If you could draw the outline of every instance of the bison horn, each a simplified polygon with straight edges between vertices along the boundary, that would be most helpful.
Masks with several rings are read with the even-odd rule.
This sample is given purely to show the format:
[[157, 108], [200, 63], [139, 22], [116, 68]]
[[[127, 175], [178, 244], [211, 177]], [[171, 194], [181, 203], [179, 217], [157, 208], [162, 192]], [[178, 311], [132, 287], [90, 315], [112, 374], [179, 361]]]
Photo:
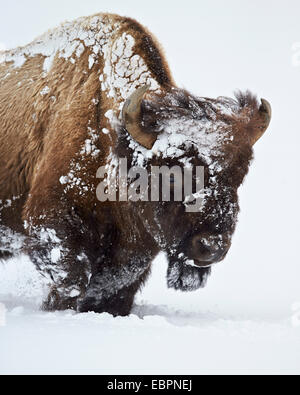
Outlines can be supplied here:
[[262, 124], [258, 130], [254, 138], [253, 144], [254, 144], [260, 139], [267, 129], [270, 123], [272, 114], [272, 111], [270, 103], [266, 100], [265, 99], [261, 99], [261, 104], [259, 109], [259, 113], [262, 120]]
[[141, 124], [141, 104], [145, 94], [149, 89], [149, 85], [138, 88], [124, 103], [122, 114], [122, 117], [125, 127], [128, 132], [139, 144], [148, 149], [152, 148], [157, 138], [157, 136], [143, 131], [140, 126]]

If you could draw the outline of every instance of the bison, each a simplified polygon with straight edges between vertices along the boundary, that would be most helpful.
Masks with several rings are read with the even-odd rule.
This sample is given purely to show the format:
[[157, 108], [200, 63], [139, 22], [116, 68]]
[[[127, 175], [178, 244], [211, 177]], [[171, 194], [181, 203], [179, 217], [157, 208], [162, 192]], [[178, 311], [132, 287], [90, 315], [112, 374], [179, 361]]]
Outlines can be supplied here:
[[[195, 290], [204, 285], [213, 265], [223, 260], [229, 249], [239, 210], [237, 191], [247, 173], [253, 154], [253, 146], [266, 130], [271, 119], [271, 107], [265, 99], [259, 101], [249, 92], [236, 94], [235, 98], [220, 97], [216, 99], [197, 97], [175, 85], [161, 49], [155, 38], [143, 27], [132, 19], [109, 14], [99, 14], [65, 23], [38, 38], [27, 46], [0, 53], [0, 254], [2, 260], [20, 252], [28, 254], [49, 285], [49, 292], [41, 307], [46, 310], [74, 309], [80, 312], [92, 311], [123, 315], [130, 313], [136, 293], [147, 278], [153, 258], [163, 249], [168, 257], [167, 283], [169, 287], [184, 291]], [[119, 158], [126, 158], [130, 166], [140, 166], [148, 170], [153, 166], [201, 166], [204, 170], [203, 201], [199, 212], [187, 212], [184, 201], [99, 201], [96, 192], [99, 182], [97, 170], [105, 166], [111, 178], [116, 177]]]

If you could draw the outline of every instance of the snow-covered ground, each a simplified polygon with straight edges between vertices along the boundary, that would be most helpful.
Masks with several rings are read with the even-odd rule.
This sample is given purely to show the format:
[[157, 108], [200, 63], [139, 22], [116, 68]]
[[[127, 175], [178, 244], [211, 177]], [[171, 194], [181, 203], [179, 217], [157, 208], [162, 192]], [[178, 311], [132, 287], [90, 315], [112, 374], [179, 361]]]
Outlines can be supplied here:
[[138, 297], [132, 314], [126, 318], [114, 318], [108, 314], [76, 314], [70, 311], [54, 313], [38, 312], [37, 304], [41, 297], [43, 285], [27, 258], [11, 261], [9, 266], [0, 267], [1, 293], [6, 292], [0, 299], [6, 306], [6, 326], [0, 327], [0, 373], [43, 374], [206, 374], [300, 374], [300, 330], [292, 316], [292, 310], [259, 305], [254, 295], [253, 305], [237, 295], [235, 302], [222, 299], [225, 295], [220, 295], [220, 300], [210, 299], [205, 294], [205, 290], [190, 294], [177, 293], [166, 289], [164, 283], [166, 263], [162, 253], [154, 263], [153, 275], [147, 287]]
[[205, 289], [186, 294], [166, 289], [165, 281], [166, 261], [162, 254], [154, 261], [152, 277], [137, 298], [133, 314], [126, 318], [115, 318], [106, 314], [45, 313], [37, 309], [42, 297], [42, 282], [26, 256], [0, 265], [0, 301], [7, 309], [5, 326], [0, 326], [0, 373], [78, 373], [137, 374], [272, 373], [300, 373], [300, 312], [299, 207], [300, 185], [299, 174], [300, 32], [299, 23], [300, 5], [298, 0], [273, 0], [271, 10], [269, 2], [228, 0], [204, 1], [191, 0], [184, 5], [176, 0], [152, 1], [151, 6], [135, 0], [93, 0], [65, 2], [54, 0], [50, 3], [31, 0], [24, 2], [12, 0], [1, 5], [0, 24], [0, 42], [9, 48], [27, 42], [63, 20], [102, 11], [110, 11], [135, 18], [150, 28], [164, 45], [176, 82], [196, 94], [205, 96], [232, 95], [234, 88], [250, 89], [269, 100], [273, 108], [273, 119], [268, 131], [255, 148], [255, 160], [246, 181], [240, 192], [241, 215], [231, 250], [226, 260], [215, 267]]

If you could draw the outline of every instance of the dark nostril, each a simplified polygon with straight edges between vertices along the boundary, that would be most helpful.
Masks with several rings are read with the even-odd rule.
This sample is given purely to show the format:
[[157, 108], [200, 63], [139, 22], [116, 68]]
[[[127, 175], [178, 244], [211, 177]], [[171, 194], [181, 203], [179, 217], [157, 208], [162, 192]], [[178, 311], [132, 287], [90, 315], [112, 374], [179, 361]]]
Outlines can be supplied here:
[[212, 251], [212, 249], [207, 246], [204, 245], [201, 241], [202, 240], [196, 240], [195, 243], [196, 245], [195, 246], [199, 253], [203, 255], [211, 255]]
[[215, 240], [199, 236], [195, 236], [192, 240], [192, 254], [194, 258], [204, 262], [210, 262], [217, 261], [223, 256], [224, 252], [223, 250], [218, 244]]

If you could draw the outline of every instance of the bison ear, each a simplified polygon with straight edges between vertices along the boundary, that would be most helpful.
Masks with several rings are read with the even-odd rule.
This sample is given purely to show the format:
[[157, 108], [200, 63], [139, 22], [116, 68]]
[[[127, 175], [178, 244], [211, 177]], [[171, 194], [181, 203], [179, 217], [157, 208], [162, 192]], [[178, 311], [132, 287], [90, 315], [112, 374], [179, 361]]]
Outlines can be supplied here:
[[128, 132], [139, 144], [148, 149], [152, 149], [153, 146], [158, 136], [148, 133], [144, 132], [141, 127], [141, 105], [144, 97], [146, 93], [149, 89], [148, 85], [139, 88], [125, 101], [122, 112], [122, 117], [125, 127]]
[[272, 114], [272, 111], [270, 103], [266, 100], [265, 99], [261, 99], [261, 104], [259, 108], [258, 115], [259, 117], [258, 126], [252, 136], [252, 143], [253, 145], [260, 139], [267, 129], [270, 123]]

